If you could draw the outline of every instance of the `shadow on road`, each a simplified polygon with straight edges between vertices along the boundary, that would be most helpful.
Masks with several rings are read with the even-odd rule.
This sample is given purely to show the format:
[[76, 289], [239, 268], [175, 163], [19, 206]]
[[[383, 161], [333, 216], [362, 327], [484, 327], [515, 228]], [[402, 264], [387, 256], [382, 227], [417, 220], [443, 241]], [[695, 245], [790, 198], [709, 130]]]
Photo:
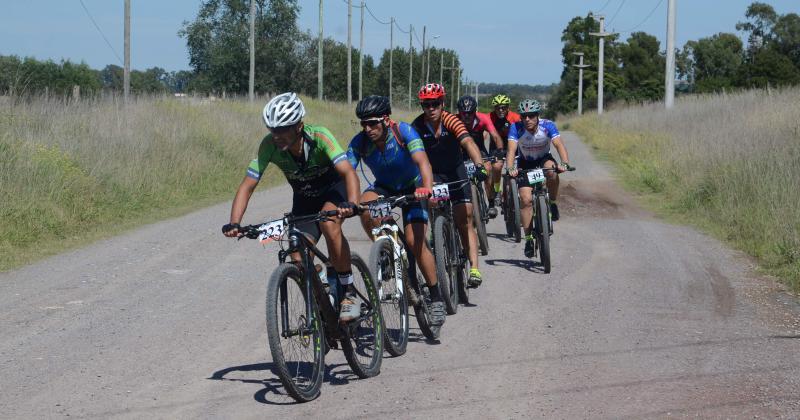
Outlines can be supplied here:
[[507, 243], [515, 243], [515, 240], [507, 235], [508, 234], [498, 233], [487, 233], [487, 236]]
[[493, 266], [501, 267], [504, 266], [511, 266], [521, 268], [529, 271], [530, 272], [544, 274], [544, 270], [540, 263], [532, 260], [526, 259], [522, 260], [506, 259], [487, 259], [483, 263]]
[[[274, 368], [274, 364], [270, 362], [230, 367], [216, 371], [207, 379], [214, 380], [226, 381], [257, 384], [263, 385], [263, 388], [258, 390], [254, 395], [254, 399], [260, 403], [272, 405], [290, 405], [298, 403], [286, 393], [280, 380], [275, 373]], [[357, 378], [346, 363], [340, 364], [326, 365], [324, 373], [323, 381], [331, 385], [342, 385], [347, 384], [352, 380]], [[263, 372], [270, 372], [271, 377], [263, 379], [241, 378], [227, 378], [226, 375], [235, 372]]]

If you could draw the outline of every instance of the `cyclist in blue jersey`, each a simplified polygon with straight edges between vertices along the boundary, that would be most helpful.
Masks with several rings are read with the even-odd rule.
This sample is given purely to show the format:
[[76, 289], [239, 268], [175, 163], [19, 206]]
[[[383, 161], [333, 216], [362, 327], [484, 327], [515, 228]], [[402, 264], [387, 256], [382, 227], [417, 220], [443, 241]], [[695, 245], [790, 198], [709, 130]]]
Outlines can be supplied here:
[[[357, 104], [356, 114], [361, 121], [362, 131], [351, 140], [347, 153], [350, 162], [355, 169], [361, 161], [371, 169], [376, 181], [361, 196], [361, 202], [373, 201], [380, 196], [390, 196], [414, 194], [419, 200], [425, 200], [431, 195], [433, 180], [431, 165], [419, 135], [412, 126], [403, 122], [398, 123], [390, 119], [391, 107], [388, 97], [371, 95], [366, 97]], [[437, 285], [434, 257], [426, 240], [426, 230], [428, 222], [428, 213], [423, 201], [416, 201], [402, 206], [402, 217], [407, 245], [411, 250], [429, 287], [431, 298], [431, 325], [438, 326], [443, 324], [446, 316], [445, 307]], [[372, 228], [379, 226], [379, 221], [372, 219], [367, 211], [361, 214], [363, 228], [368, 236], [372, 238]]]
[[[559, 178], [557, 172], [564, 172], [570, 168], [568, 153], [554, 122], [546, 119], [540, 119], [541, 106], [537, 100], [527, 99], [520, 103], [518, 109], [521, 119], [510, 127], [508, 139], [507, 160], [508, 171], [510, 175], [516, 177], [519, 173], [518, 169], [549, 168], [557, 171], [545, 171], [546, 183], [551, 201], [551, 216], [553, 221], [559, 220], [559, 211], [556, 202], [558, 195]], [[519, 188], [521, 217], [526, 236], [525, 255], [529, 258], [533, 256], [534, 249], [533, 238], [530, 226], [532, 218], [532, 186], [526, 178], [519, 180]], [[550, 152], [551, 143], [558, 153], [562, 163], [558, 165]], [[508, 165], [508, 162], [513, 162], [518, 149], [518, 164]]]

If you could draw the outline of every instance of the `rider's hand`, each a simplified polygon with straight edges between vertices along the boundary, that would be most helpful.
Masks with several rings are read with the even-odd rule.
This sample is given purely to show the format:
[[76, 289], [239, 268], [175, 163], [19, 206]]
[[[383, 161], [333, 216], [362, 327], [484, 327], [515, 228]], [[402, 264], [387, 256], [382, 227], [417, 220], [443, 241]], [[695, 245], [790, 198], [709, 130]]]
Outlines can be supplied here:
[[416, 188], [415, 193], [414, 191], [415, 198], [419, 200], [429, 198], [432, 194], [432, 190], [428, 188], [422, 187], [418, 187], [420, 188]]
[[572, 168], [568, 162], [562, 162], [561, 165], [558, 165], [557, 168], [558, 173], [562, 173], [571, 170]]
[[493, 153], [494, 157], [498, 159], [498, 160], [503, 159], [506, 157], [506, 150], [504, 149], [495, 149]]
[[241, 226], [237, 223], [231, 223], [224, 225], [222, 228], [222, 233], [227, 237], [234, 237], [234, 238], [239, 236], [239, 229]]
[[482, 182], [488, 179], [488, 172], [485, 167], [481, 164], [477, 164], [476, 166], [475, 177], [479, 182]]
[[517, 177], [519, 173], [519, 170], [515, 167], [510, 167], [507, 169], [507, 173], [512, 177]]
[[338, 214], [339, 218], [346, 218], [352, 216], [354, 213], [356, 206], [354, 203], [348, 201], [346, 202], [341, 202], [338, 206]]

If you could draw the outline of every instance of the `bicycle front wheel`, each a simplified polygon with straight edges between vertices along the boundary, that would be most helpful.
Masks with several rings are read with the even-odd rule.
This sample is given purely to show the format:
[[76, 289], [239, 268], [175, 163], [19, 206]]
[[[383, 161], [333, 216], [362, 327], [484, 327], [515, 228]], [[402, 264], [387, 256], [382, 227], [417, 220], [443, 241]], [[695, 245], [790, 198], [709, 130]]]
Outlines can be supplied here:
[[509, 179], [510, 188], [509, 205], [511, 220], [510, 219], [511, 227], [511, 232], [510, 234], [514, 239], [516, 243], [520, 243], [522, 238], [521, 233], [521, 221], [520, 202], [518, 186], [516, 179]]
[[305, 292], [305, 280], [299, 268], [293, 264], [283, 263], [274, 271], [267, 284], [266, 309], [266, 321], [268, 341], [275, 370], [287, 393], [298, 402], [311, 401], [319, 396], [324, 370], [324, 359], [320, 317], [317, 303], [311, 293], [311, 313], [308, 312], [307, 299]]
[[477, 188], [475, 184], [471, 184], [473, 216], [473, 224], [476, 230], [478, 240], [480, 255], [484, 256], [488, 254], [489, 247], [484, 215], [485, 217], [485, 199], [482, 186]]
[[536, 222], [535, 230], [537, 238], [542, 266], [545, 273], [550, 273], [551, 269], [550, 246], [549, 241], [550, 237], [549, 208], [545, 195], [541, 194], [536, 196], [535, 218]]
[[342, 348], [349, 365], [354, 373], [361, 378], [367, 378], [377, 375], [380, 371], [382, 361], [383, 343], [383, 321], [381, 313], [381, 306], [372, 276], [365, 262], [356, 254], [351, 254], [351, 267], [354, 279], [354, 284], [361, 302], [361, 315], [354, 320], [341, 325], [342, 333]]
[[407, 270], [401, 258], [395, 254], [394, 243], [390, 238], [384, 236], [377, 239], [372, 245], [370, 251], [369, 264], [376, 287], [384, 322], [384, 342], [386, 351], [393, 356], [399, 356], [405, 353], [407, 347], [409, 330], [408, 315], [408, 298], [406, 294]]
[[434, 254], [437, 273], [437, 277], [440, 288], [442, 299], [445, 304], [447, 314], [452, 315], [456, 313], [458, 308], [458, 296], [456, 283], [457, 275], [455, 271], [454, 262], [455, 258], [450, 244], [453, 239], [453, 225], [449, 223], [446, 217], [438, 215], [434, 222], [433, 236], [434, 240]]

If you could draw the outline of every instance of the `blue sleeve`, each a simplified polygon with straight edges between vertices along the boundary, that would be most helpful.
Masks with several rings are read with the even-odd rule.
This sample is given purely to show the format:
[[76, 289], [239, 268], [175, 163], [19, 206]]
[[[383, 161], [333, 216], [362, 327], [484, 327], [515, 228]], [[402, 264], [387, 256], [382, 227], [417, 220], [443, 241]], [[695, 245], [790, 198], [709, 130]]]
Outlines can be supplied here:
[[553, 139], [560, 136], [560, 134], [554, 122], [553, 121], [547, 120], [548, 121], [544, 121], [544, 127], [546, 130], [550, 139]]
[[515, 123], [511, 125], [509, 130], [508, 141], [513, 141], [517, 142], [519, 137], [519, 133], [522, 131], [518, 131], [518, 127], [521, 123]]
[[402, 136], [407, 148], [411, 154], [418, 152], [424, 152], [424, 146], [422, 141], [417, 131], [409, 124], [402, 122], [398, 124], [400, 133], [401, 137]]
[[361, 149], [361, 145], [362, 133], [360, 133], [354, 136], [349, 145], [346, 153], [348, 161], [350, 162], [354, 169], [356, 169], [361, 159], [359, 152]]

